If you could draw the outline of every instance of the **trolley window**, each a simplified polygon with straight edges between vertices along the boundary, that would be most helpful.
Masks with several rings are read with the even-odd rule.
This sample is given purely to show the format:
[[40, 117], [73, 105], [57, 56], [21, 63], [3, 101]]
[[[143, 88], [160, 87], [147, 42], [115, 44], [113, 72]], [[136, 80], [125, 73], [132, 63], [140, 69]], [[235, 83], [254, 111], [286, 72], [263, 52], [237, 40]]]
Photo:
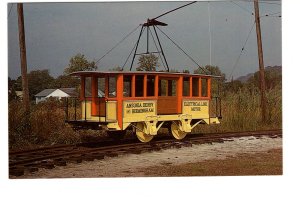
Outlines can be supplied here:
[[199, 78], [193, 77], [192, 80], [192, 96], [194, 97], [198, 97], [199, 95]]
[[84, 89], [85, 93], [84, 91], [85, 97], [91, 97], [92, 96], [91, 81], [92, 83], [91, 78], [92, 77], [85, 77], [85, 89], [84, 87], [85, 91]]
[[176, 80], [161, 79], [160, 81], [159, 79], [159, 96], [176, 96]]
[[147, 76], [147, 96], [154, 96], [155, 81], [155, 76]]
[[176, 80], [168, 80], [168, 96], [176, 96]]
[[112, 76], [107, 77], [109, 78], [109, 97], [116, 97], [116, 77]]
[[138, 97], [143, 97], [144, 81], [144, 76], [142, 75], [136, 75], [135, 80], [135, 96]]
[[208, 95], [208, 80], [205, 78], [201, 78], [201, 96], [203, 97], [207, 97]]
[[190, 96], [190, 84], [189, 77], [184, 77], [183, 80], [183, 96]]
[[167, 83], [168, 85], [167, 80], [162, 79], [164, 80], [159, 80], [159, 94], [157, 95], [162, 96], [167, 96]]
[[124, 87], [123, 92], [123, 96], [126, 97], [131, 97], [132, 95], [131, 90], [131, 86], [132, 76], [125, 75], [123, 79], [123, 85]]
[[97, 83], [98, 81], [98, 88], [97, 86], [98, 90], [97, 88], [98, 92], [97, 90], [98, 96], [99, 97], [105, 97], [105, 78], [103, 77], [100, 78], [99, 77]]

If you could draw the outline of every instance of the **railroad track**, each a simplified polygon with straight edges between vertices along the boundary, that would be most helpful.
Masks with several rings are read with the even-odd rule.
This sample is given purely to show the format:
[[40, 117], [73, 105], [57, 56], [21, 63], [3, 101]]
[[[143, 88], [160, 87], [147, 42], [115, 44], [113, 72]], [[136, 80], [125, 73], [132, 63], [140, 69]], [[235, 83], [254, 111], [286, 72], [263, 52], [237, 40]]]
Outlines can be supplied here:
[[180, 141], [168, 138], [160, 138], [149, 143], [144, 143], [129, 141], [124, 142], [126, 143], [106, 141], [105, 142], [90, 145], [86, 143], [74, 145], [60, 145], [41, 148], [23, 151], [10, 152], [9, 157], [9, 174], [12, 176], [19, 176], [23, 175], [25, 171], [34, 172], [41, 168], [51, 169], [57, 166], [64, 166], [68, 163], [80, 163], [83, 161], [91, 161], [104, 159], [104, 157], [115, 157], [124, 154], [139, 154], [144, 152], [157, 151], [164, 149], [174, 148], [189, 147], [199, 144], [211, 143], [218, 143], [226, 141], [233, 141], [233, 138], [250, 136], [259, 137], [265, 136], [274, 137], [282, 137], [282, 130], [272, 130], [268, 131], [259, 131], [237, 132], [220, 133], [200, 135], [196, 134], [192, 134], [185, 139]]

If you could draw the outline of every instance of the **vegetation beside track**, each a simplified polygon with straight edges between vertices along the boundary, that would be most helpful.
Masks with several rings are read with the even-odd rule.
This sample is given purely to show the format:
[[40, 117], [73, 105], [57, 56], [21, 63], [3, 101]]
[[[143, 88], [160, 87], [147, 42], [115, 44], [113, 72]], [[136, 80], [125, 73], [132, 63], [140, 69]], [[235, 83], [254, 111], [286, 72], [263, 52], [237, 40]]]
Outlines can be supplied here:
[[64, 122], [65, 118], [65, 114], [64, 110], [63, 103], [57, 100], [53, 99], [49, 99], [36, 105], [31, 105], [31, 111], [29, 115], [29, 122], [25, 122], [25, 112], [21, 102], [17, 101], [13, 101], [9, 102], [9, 149], [12, 150], [28, 149], [57, 144], [73, 144], [81, 142], [85, 142], [90, 139], [101, 138], [106, 137], [105, 133], [98, 131], [89, 130], [81, 131], [75, 131], [68, 125]]
[[282, 90], [280, 84], [271, 89], [267, 90], [266, 94], [268, 102], [267, 105], [267, 118], [265, 123], [262, 123], [261, 117], [260, 104], [260, 94], [258, 88], [248, 88], [251, 86], [244, 85], [236, 91], [231, 91], [227, 92], [223, 95], [222, 102], [222, 115], [221, 124], [217, 125], [205, 126], [197, 126], [193, 131], [198, 133], [201, 132], [205, 133], [210, 132], [223, 132], [240, 131], [259, 130], [282, 129]]
[[[255, 73], [253, 77], [242, 83], [241, 81], [233, 81], [225, 83], [225, 76], [221, 83], [222, 113], [223, 118], [220, 125], [201, 125], [196, 127], [193, 132], [198, 133], [225, 132], [278, 129], [282, 129], [282, 100], [281, 71], [270, 69], [266, 70], [267, 100], [267, 119], [265, 123], [261, 123], [260, 110], [260, 96], [258, 82], [258, 73]], [[29, 118], [29, 122], [25, 122], [25, 113], [22, 104], [18, 99], [10, 98], [8, 110], [9, 122], [9, 146], [10, 150], [14, 150], [34, 148], [55, 144], [74, 144], [80, 142], [86, 142], [91, 139], [94, 140], [108, 136], [104, 132], [89, 130], [74, 132], [71, 127], [64, 123], [65, 117], [64, 107], [63, 103], [53, 99], [49, 99], [36, 105], [32, 104]], [[223, 75], [217, 67], [206, 67], [216, 75]], [[79, 107], [76, 114], [80, 115]], [[211, 108], [213, 113], [214, 107]], [[216, 88], [215, 84], [212, 88]]]

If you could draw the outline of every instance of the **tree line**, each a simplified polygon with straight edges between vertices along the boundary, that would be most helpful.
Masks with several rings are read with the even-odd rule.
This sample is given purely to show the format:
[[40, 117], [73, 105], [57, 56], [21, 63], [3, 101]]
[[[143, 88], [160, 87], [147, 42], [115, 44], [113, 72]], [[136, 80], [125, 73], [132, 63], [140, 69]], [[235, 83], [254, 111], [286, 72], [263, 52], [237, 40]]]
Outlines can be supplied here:
[[[93, 61], [88, 61], [85, 55], [79, 53], [71, 58], [68, 65], [64, 70], [63, 74], [55, 78], [51, 76], [48, 69], [42, 70], [34, 70], [28, 73], [28, 79], [29, 95], [31, 100], [34, 100], [34, 95], [35, 95], [45, 89], [61, 88], [65, 88], [74, 87], [79, 89], [80, 81], [77, 77], [68, 76], [71, 73], [77, 71], [93, 71], [97, 69], [96, 63]], [[222, 89], [224, 95], [225, 92], [236, 92], [242, 88], [255, 91], [259, 89], [259, 73], [257, 72], [247, 80], [243, 82], [239, 80], [235, 80], [227, 81], [225, 75], [218, 66], [213, 66], [207, 65], [202, 68], [209, 74], [217, 76], [221, 76], [220, 77], [219, 81], [213, 85], [213, 90], [218, 87]], [[137, 71], [164, 71], [159, 69], [158, 57], [153, 54], [147, 55], [141, 55], [138, 60], [138, 64]], [[281, 66], [276, 66], [274, 67], [267, 67], [265, 72], [266, 90], [271, 89], [278, 85], [282, 85], [281, 70]], [[22, 91], [22, 80], [20, 76], [15, 80], [8, 78], [8, 93], [9, 101], [19, 98], [16, 95], [15, 91]], [[193, 73], [198, 74], [204, 73], [202, 69], [198, 68], [193, 71]], [[109, 70], [114, 71], [122, 71], [122, 67], [117, 66]], [[183, 70], [182, 73], [190, 73], [190, 70]], [[180, 72], [177, 70], [172, 68], [171, 72]]]

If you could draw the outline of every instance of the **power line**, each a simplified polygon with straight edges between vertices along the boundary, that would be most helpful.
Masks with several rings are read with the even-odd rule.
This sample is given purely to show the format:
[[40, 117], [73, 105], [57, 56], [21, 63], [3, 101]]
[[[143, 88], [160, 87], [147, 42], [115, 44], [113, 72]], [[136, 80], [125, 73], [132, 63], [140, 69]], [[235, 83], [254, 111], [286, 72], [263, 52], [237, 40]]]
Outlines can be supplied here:
[[202, 67], [190, 56], [176, 43], [174, 42], [176, 41], [174, 41], [165, 33], [158, 27], [157, 28], [173, 43], [177, 48], [179, 48], [189, 59], [190, 57], [190, 60], [194, 62], [205, 74], [207, 72], [202, 68], [204, 67]]
[[232, 1], [229, 1], [239, 7], [245, 11], [251, 14], [252, 16], [253, 14], [253, 12], [252, 12], [247, 9]]
[[235, 69], [241, 56], [243, 51], [244, 51], [246, 45], [252, 31], [255, 24], [255, 22], [254, 22], [249, 32], [245, 42], [244, 43], [244, 44], [236, 61], [229, 76], [229, 78], [232, 76], [233, 72]]
[[182, 8], [195, 3], [198, 1], [194, 1], [189, 3], [174, 9], [160, 15], [152, 19], [157, 19], [163, 16], [175, 11]]
[[157, 51], [158, 52], [159, 52], [159, 58], [160, 58], [164, 68], [167, 70], [167, 69], [161, 56], [161, 51], [160, 53], [159, 51], [156, 43], [153, 35], [151, 29], [150, 30], [149, 28], [150, 32], [152, 38]]
[[13, 6], [14, 4], [13, 2], [12, 4], [9, 11], [8, 16], [9, 17]]
[[123, 66], [122, 67], [122, 72], [128, 60], [133, 52], [134, 49], [136, 48], [137, 42], [136, 42], [130, 53], [127, 58]]
[[281, 13], [281, 11], [278, 12], [272, 13], [271, 13], [264, 15], [266, 16], [275, 15]]
[[[122, 67], [122, 72], [129, 58], [135, 49], [136, 49], [139, 42], [139, 39], [138, 39], [130, 53], [125, 62], [123, 66]], [[141, 36], [143, 34], [144, 30], [144, 28], [142, 28], [140, 34]]]
[[113, 47], [108, 51], [99, 59], [94, 63], [96, 64], [101, 60], [107, 55], [120, 44], [127, 38], [135, 31], [137, 30], [139, 26], [142, 26], [140, 25], [139, 25], [135, 28], [128, 34], [120, 41]]
[[281, 13], [281, 11], [273, 13], [271, 13], [259, 16], [261, 17], [259, 18], [264, 17], [281, 17], [281, 15], [275, 16], [276, 15]]
[[262, 4], [260, 3], [267, 4], [280, 5], [281, 6], [283, 4], [271, 2], [261, 2], [261, 1], [258, 3]]

